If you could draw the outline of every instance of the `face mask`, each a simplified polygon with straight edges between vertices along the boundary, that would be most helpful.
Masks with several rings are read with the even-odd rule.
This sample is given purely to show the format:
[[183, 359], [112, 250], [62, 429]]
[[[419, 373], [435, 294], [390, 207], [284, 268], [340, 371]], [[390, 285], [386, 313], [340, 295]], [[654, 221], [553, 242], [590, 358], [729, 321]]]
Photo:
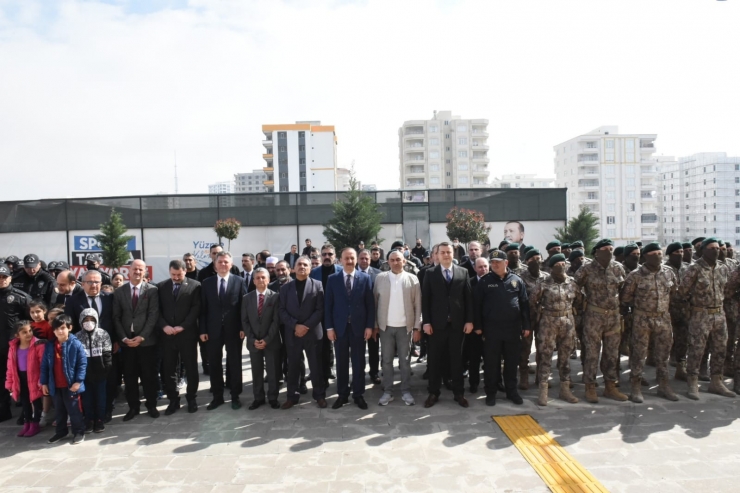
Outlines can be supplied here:
[[534, 260], [532, 261], [531, 261], [527, 264], [528, 270], [532, 273], [536, 274], [540, 272], [540, 267], [539, 262], [538, 262]]
[[561, 278], [564, 277], [565, 271], [565, 266], [563, 265], [556, 265], [551, 268], [551, 274], [555, 277]]
[[719, 250], [711, 250], [709, 249], [705, 251], [704, 250], [703, 254], [707, 259], [715, 263], [719, 256]]
[[454, 242], [453, 244], [455, 247], [459, 245], [459, 243], [458, 242]]
[[613, 258], [613, 252], [608, 250], [597, 250], [596, 254], [600, 260], [611, 262]]
[[633, 255], [628, 255], [625, 259], [624, 263], [631, 269], [635, 269], [637, 266], [640, 258]]
[[662, 262], [662, 257], [663, 256], [655, 254], [657, 255], [650, 255], [646, 256], [645, 264], [649, 267], [654, 268], [656, 268], [660, 266]]
[[84, 330], [89, 332], [94, 330], [96, 326], [96, 323], [92, 321], [87, 321], [82, 324]]
[[409, 258], [410, 254], [411, 253], [407, 250], [403, 252], [403, 254], [405, 258]]

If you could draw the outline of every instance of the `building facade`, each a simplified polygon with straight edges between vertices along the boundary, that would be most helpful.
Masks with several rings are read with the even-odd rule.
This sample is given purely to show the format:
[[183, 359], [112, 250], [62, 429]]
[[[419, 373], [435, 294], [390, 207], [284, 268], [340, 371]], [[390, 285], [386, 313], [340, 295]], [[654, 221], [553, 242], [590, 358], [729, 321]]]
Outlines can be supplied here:
[[611, 238], [619, 245], [635, 241], [656, 241], [658, 237], [658, 182], [657, 161], [654, 157], [657, 134], [620, 134], [617, 126], [603, 126], [554, 146], [556, 186], [568, 188], [568, 218], [576, 216], [583, 205], [599, 218], [600, 236]]
[[229, 194], [234, 192], [234, 182], [224, 181], [208, 185], [208, 194]]
[[262, 125], [264, 137], [262, 143], [265, 148], [263, 156], [265, 163], [263, 170], [267, 175], [263, 182], [267, 192], [337, 191], [337, 139], [334, 126], [321, 125], [321, 121], [300, 121], [293, 124]]
[[234, 193], [264, 193], [268, 191], [268, 187], [265, 186], [263, 182], [267, 180], [267, 173], [262, 169], [256, 169], [249, 173], [238, 173], [234, 175]]
[[500, 178], [494, 178], [490, 185], [493, 188], [551, 188], [555, 187], [555, 177], [538, 177], [534, 174], [508, 174], [503, 176]]
[[398, 131], [400, 186], [401, 190], [426, 189], [447, 189], [487, 187], [489, 178], [488, 135], [487, 131], [488, 119], [462, 119], [448, 111], [435, 112], [432, 120], [416, 120], [406, 121]]
[[659, 236], [661, 243], [666, 244], [675, 241], [690, 241], [697, 237], [713, 236], [740, 246], [740, 157], [729, 157], [724, 153], [700, 153], [681, 158], [677, 161], [660, 163], [659, 170], [661, 181], [660, 194], [660, 227]]

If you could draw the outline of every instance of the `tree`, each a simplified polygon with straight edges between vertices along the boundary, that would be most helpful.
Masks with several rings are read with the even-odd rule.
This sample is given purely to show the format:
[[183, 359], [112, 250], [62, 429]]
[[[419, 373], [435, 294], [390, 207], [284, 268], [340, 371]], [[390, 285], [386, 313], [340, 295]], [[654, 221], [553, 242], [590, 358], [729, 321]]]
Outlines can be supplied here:
[[359, 188], [359, 184], [356, 178], [354, 168], [351, 168], [349, 182], [350, 188], [341, 199], [333, 203], [333, 217], [324, 224], [323, 236], [339, 250], [348, 247], [356, 248], [360, 241], [370, 241], [375, 240], [381, 243], [383, 239], [377, 237], [381, 229], [381, 221], [384, 214], [378, 210], [378, 205], [369, 194], [362, 192]]
[[591, 257], [591, 251], [599, 236], [599, 231], [598, 226], [599, 220], [587, 207], [582, 206], [578, 215], [567, 222], [565, 226], [561, 228], [556, 228], [556, 233], [555, 238], [562, 242], [572, 243], [579, 240], [584, 243], [585, 253]]
[[128, 231], [122, 220], [121, 214], [112, 209], [110, 217], [108, 221], [100, 225], [100, 234], [94, 236], [101, 248], [103, 257], [103, 263], [108, 267], [112, 269], [117, 269], [126, 264], [130, 257], [127, 247], [128, 242], [135, 237], [124, 234]]
[[240, 231], [241, 224], [236, 218], [228, 218], [226, 219], [218, 220], [215, 224], [213, 228], [217, 235], [220, 243], [223, 237], [229, 240], [228, 249], [230, 251], [230, 241], [236, 239]]
[[447, 215], [447, 235], [450, 240], [457, 238], [461, 242], [467, 244], [473, 241], [485, 242], [492, 227], [486, 225], [483, 213], [473, 210], [453, 207]]

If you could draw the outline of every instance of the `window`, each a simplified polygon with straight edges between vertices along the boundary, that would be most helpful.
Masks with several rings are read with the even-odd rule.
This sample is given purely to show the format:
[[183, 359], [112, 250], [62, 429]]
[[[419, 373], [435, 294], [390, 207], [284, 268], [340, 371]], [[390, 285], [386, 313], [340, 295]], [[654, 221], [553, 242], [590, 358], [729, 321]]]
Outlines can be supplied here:
[[468, 163], [466, 162], [459, 162], [458, 165], [458, 170], [463, 171], [467, 171], [468, 169]]
[[306, 185], [300, 185], [300, 191], [306, 191]]
[[630, 216], [628, 216], [627, 219], [627, 223], [633, 223], [634, 221], [634, 217]]
[[616, 235], [616, 229], [612, 228], [608, 228], [610, 229], [607, 229], [607, 236], [610, 237], [615, 237]]
[[467, 145], [468, 143], [468, 139], [465, 137], [460, 137], [462, 138], [458, 138], [458, 145]]
[[615, 187], [615, 179], [613, 178], [607, 178], [605, 181], [606, 186], [609, 187]]
[[632, 212], [636, 211], [635, 210], [635, 203], [629, 203], [628, 206], [628, 210]]
[[615, 200], [615, 192], [613, 191], [607, 191], [606, 194], [607, 200]]
[[464, 150], [460, 150], [459, 152], [458, 150], [458, 157], [463, 157], [467, 158], [468, 156], [468, 152]]
[[429, 141], [429, 145], [433, 145], [435, 146], [439, 145], [439, 139], [437, 138], [430, 138]]
[[282, 152], [286, 152], [287, 148], [286, 146], [279, 146], [279, 151]]
[[446, 163], [445, 164], [449, 165], [451, 163], [450, 159], [446, 159]]
[[467, 125], [463, 124], [457, 126], [457, 131], [460, 132], [467, 132]]
[[303, 171], [301, 173], [300, 171], [299, 177], [302, 178], [306, 178], [306, 173], [307, 172]]
[[614, 152], [611, 152], [607, 151], [606, 154], [606, 159], [604, 159], [608, 162], [613, 162], [614, 160]]
[[305, 151], [305, 145], [299, 145], [299, 151]]
[[281, 186], [280, 188], [280, 192], [281, 191], [287, 192], [288, 190], [288, 186]]
[[445, 120], [444, 123], [445, 126], [449, 125], [449, 121]]
[[615, 216], [607, 216], [607, 224], [615, 224]]
[[635, 197], [635, 192], [633, 191], [628, 191], [627, 194], [627, 198], [630, 199], [634, 199]]
[[634, 141], [632, 140], [626, 140], [625, 142], [627, 150], [628, 149], [634, 149]]
[[596, 192], [588, 192], [588, 199], [591, 200], [595, 200], [597, 199], [597, 195]]
[[635, 160], [635, 156], [633, 152], [627, 152], [626, 155], [626, 161], [629, 162], [634, 162]]
[[607, 212], [611, 212], [611, 213], [615, 212], [615, 205], [614, 203], [611, 203], [607, 204]]
[[447, 171], [446, 174], [447, 177], [451, 176], [451, 172]]
[[605, 141], [606, 143], [605, 147], [608, 149], [613, 149], [614, 147], [614, 140], [609, 139]]
[[437, 159], [440, 157], [439, 152], [440, 151], [430, 151], [429, 154], [429, 158], [432, 159]]
[[604, 172], [605, 176], [614, 176], [615, 174], [615, 166], [613, 165], [608, 165], [604, 166]]
[[435, 125], [430, 125], [428, 128], [428, 132], [431, 133], [437, 133], [438, 131], [438, 127]]
[[429, 179], [430, 184], [436, 185], [440, 183], [440, 178], [438, 177], [430, 177], [430, 181]]
[[286, 132], [279, 132], [278, 134], [278, 138], [281, 139], [286, 139], [286, 136], [287, 138]]
[[458, 179], [458, 183], [461, 184], [468, 184], [468, 177], [466, 176], [459, 176]]
[[429, 171], [433, 171], [437, 172], [440, 170], [440, 166], [439, 163], [431, 163], [429, 169], [431, 170]]
[[450, 134], [445, 134], [445, 138], [448, 139], [450, 138]]
[[446, 151], [449, 152], [450, 151], [450, 147], [448, 147], [450, 146], [446, 147]]
[[301, 164], [305, 165], [306, 163], [306, 159], [304, 158], [299, 158], [299, 164]]
[[630, 187], [634, 187], [635, 185], [635, 179], [633, 178], [627, 178], [626, 181], [626, 186]]
[[280, 178], [287, 178], [287, 174], [286, 172], [282, 172], [281, 174], [280, 172]]
[[304, 138], [305, 138], [305, 132], [303, 131], [301, 131], [298, 133], [299, 139]]
[[626, 167], [625, 165], [626, 175], [627, 176], [634, 176], [635, 174], [635, 166], [633, 165], [627, 165]]

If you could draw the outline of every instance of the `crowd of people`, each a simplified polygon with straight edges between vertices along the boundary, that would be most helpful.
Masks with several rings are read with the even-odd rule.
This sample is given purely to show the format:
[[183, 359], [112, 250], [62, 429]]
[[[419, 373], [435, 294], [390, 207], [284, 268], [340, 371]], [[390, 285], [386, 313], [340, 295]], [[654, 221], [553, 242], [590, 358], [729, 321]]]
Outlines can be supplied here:
[[[547, 406], [553, 356], [557, 354], [558, 399], [576, 404], [569, 360], [581, 357], [586, 402], [599, 403], [597, 373], [603, 373], [603, 398], [643, 403], [644, 365], [656, 366], [657, 395], [673, 402], [679, 399], [670, 384], [669, 366], [676, 366], [673, 379], [686, 382], [688, 399], [699, 400], [699, 381], [710, 381], [707, 391], [732, 398], [735, 394], [724, 385], [723, 376], [734, 378], [734, 392], [740, 391], [740, 356], [737, 344], [738, 301], [740, 270], [731, 245], [716, 238], [697, 238], [690, 243], [614, 245], [610, 239], [599, 240], [588, 253], [580, 240], [566, 245], [554, 239], [540, 250], [504, 239], [497, 247], [470, 241], [466, 248], [456, 239], [425, 248], [419, 239], [413, 247], [396, 240], [387, 255], [376, 242], [338, 249], [330, 244], [314, 247], [309, 239], [300, 254], [296, 244], [280, 259], [266, 250], [241, 256], [241, 270], [219, 243], [210, 246], [211, 263], [200, 270], [192, 253], [169, 262], [169, 279], [155, 284], [149, 280], [146, 263], [138, 258], [129, 265], [129, 278], [103, 272], [99, 255], [87, 255], [87, 270], [77, 279], [65, 261], [44, 263], [35, 253], [0, 261], [0, 371], [5, 384], [0, 395], [0, 421], [12, 419], [12, 398], [21, 410], [18, 437], [33, 437], [53, 419], [55, 428], [50, 444], [72, 435], [73, 444], [83, 441], [86, 433], [101, 433], [112, 418], [116, 397], [123, 388], [128, 407], [122, 421], [134, 420], [141, 412], [142, 396], [147, 415], [158, 419], [157, 399], [167, 396], [166, 416], [181, 410], [183, 389], [188, 413], [198, 411], [199, 353], [203, 372], [210, 380], [209, 412], [225, 404], [228, 389], [231, 409], [240, 410], [243, 386], [242, 353], [249, 351], [253, 397], [248, 410], [265, 406], [286, 411], [297, 404], [311, 382], [311, 398], [324, 409], [330, 380], [335, 380], [337, 397], [330, 407], [338, 409], [352, 401], [361, 409], [369, 408], [364, 396], [367, 374], [372, 384], [383, 386], [379, 406], [389, 405], [399, 393], [404, 405], [416, 404], [411, 389], [411, 359], [426, 363], [427, 395], [422, 406], [434, 407], [444, 386], [458, 405], [468, 408], [466, 393], [477, 394], [482, 372], [486, 406], [495, 406], [498, 391], [517, 406], [524, 402], [518, 390], [529, 390], [530, 359], [534, 342], [537, 404]], [[620, 391], [620, 355], [629, 356], [629, 394]], [[283, 381], [288, 386], [283, 403], [278, 400]]]

